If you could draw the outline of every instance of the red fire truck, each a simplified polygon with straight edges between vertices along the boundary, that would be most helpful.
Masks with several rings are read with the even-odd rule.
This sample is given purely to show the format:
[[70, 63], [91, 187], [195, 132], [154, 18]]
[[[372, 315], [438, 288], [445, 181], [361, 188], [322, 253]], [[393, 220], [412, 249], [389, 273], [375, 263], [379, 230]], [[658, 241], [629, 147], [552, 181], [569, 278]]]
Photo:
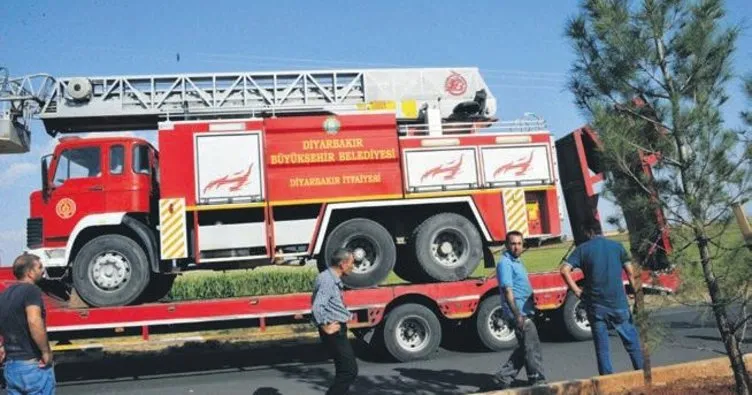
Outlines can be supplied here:
[[[158, 147], [137, 137], [61, 138], [53, 153], [42, 160], [42, 189], [31, 194], [27, 234], [28, 248], [43, 259], [49, 275], [67, 283], [91, 306], [118, 306], [157, 300], [168, 292], [177, 271], [195, 269], [226, 269], [285, 263], [303, 263], [311, 257], [322, 264], [338, 246], [354, 250], [357, 268], [345, 283], [352, 288], [375, 287], [393, 270], [411, 283], [465, 280], [483, 260], [493, 266], [489, 247], [502, 243], [506, 232], [519, 229], [529, 240], [561, 236], [556, 148], [551, 134], [540, 119], [498, 122], [495, 116], [496, 101], [476, 68], [443, 68], [439, 69], [393, 69], [119, 77], [53, 78], [44, 76], [33, 89], [32, 76], [9, 81], [5, 102], [10, 104], [8, 121], [0, 125], [11, 136], [29, 135], [22, 120], [31, 106], [50, 134], [95, 131], [158, 130]], [[13, 139], [6, 139], [5, 147], [13, 147]]]

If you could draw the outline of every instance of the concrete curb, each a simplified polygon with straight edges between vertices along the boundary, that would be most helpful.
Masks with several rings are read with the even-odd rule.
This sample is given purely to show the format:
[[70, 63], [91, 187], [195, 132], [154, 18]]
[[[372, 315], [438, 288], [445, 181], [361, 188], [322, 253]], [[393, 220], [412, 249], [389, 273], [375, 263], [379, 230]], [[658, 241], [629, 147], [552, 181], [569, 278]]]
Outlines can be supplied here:
[[[484, 392], [477, 394], [494, 395], [533, 395], [554, 394], [558, 395], [591, 394], [596, 395], [622, 393], [631, 389], [643, 386], [643, 371], [639, 370], [603, 376], [597, 376], [587, 379], [555, 382], [545, 386], [529, 387], [499, 391]], [[653, 380], [653, 385], [660, 386], [668, 384], [684, 378], [697, 378], [708, 379], [733, 376], [728, 356], [711, 359], [652, 368]], [[752, 352], [743, 356], [748, 368], [752, 362]]]

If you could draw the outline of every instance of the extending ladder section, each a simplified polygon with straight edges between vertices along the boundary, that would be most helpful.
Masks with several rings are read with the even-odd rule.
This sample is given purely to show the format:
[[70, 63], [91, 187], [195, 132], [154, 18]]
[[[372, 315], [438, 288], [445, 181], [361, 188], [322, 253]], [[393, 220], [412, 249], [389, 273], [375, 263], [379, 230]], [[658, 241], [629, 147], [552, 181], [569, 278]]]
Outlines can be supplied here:
[[43, 120], [48, 133], [92, 131], [140, 130], [157, 128], [158, 122], [163, 120], [212, 119], [241, 116], [256, 116], [261, 117], [290, 114], [340, 113], [354, 111], [395, 111], [399, 122], [417, 122], [430, 116], [456, 120], [493, 119], [496, 111], [496, 102], [477, 68], [414, 68], [410, 69], [382, 69], [233, 73], [60, 78], [56, 80], [39, 111], [38, 117]]

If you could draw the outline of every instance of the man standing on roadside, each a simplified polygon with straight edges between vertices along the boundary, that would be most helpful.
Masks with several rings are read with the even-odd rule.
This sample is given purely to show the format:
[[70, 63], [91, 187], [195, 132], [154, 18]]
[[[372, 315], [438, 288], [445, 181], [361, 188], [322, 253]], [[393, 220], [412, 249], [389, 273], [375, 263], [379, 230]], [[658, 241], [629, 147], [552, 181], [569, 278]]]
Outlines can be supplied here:
[[543, 371], [541, 346], [536, 326], [532, 319], [535, 311], [533, 293], [526, 268], [520, 258], [523, 248], [523, 235], [517, 231], [509, 231], [506, 236], [506, 249], [496, 269], [502, 300], [502, 307], [503, 315], [509, 327], [513, 328], [517, 339], [517, 345], [508, 360], [494, 376], [497, 385], [503, 389], [509, 388], [523, 367], [525, 367], [530, 386], [546, 383]]
[[347, 276], [354, 268], [354, 258], [352, 253], [345, 249], [338, 249], [332, 256], [327, 269], [319, 273], [315, 281], [312, 299], [312, 318], [318, 329], [322, 343], [334, 360], [336, 376], [326, 395], [347, 394], [350, 387], [358, 375], [358, 368], [356, 358], [347, 336], [347, 328], [346, 324], [350, 319], [350, 313], [344, 304], [342, 291], [343, 287], [342, 276]]
[[43, 278], [44, 269], [38, 256], [24, 253], [15, 259], [13, 265], [13, 272], [19, 283], [10, 286], [0, 296], [0, 335], [3, 339], [3, 343], [0, 347], [0, 354], [4, 354], [6, 359], [4, 373], [8, 394], [55, 394], [55, 378], [52, 354], [48, 340], [45, 321], [46, 313], [41, 290], [36, 284]]
[[[630, 259], [625, 249], [620, 243], [604, 238], [601, 233], [600, 223], [595, 220], [589, 220], [582, 225], [589, 240], [578, 246], [560, 266], [560, 272], [571, 291], [585, 303], [588, 319], [592, 329], [599, 374], [604, 375], [613, 373], [610, 355], [608, 329], [615, 329], [630, 357], [634, 370], [642, 369], [643, 361], [638, 332], [634, 325], [628, 303], [622, 278], [622, 272], [626, 272], [630, 285], [634, 288], [634, 274]], [[584, 275], [584, 292], [574, 281], [571, 275], [572, 269], [580, 269]]]

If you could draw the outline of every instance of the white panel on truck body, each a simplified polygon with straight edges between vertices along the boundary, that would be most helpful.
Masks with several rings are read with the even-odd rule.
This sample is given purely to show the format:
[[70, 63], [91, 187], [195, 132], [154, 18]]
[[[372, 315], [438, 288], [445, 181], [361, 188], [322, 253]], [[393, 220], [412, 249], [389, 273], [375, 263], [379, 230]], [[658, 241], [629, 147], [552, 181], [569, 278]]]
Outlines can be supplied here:
[[407, 173], [406, 182], [407, 191], [442, 189], [464, 189], [475, 188], [479, 185], [476, 156], [476, 150], [472, 148], [455, 148], [451, 149], [435, 149], [405, 150], [404, 154], [405, 168]]
[[554, 182], [549, 148], [545, 145], [526, 145], [522, 146], [497, 146], [481, 147], [481, 153], [483, 168], [484, 180], [487, 185], [495, 186], [512, 185], [531, 185], [550, 184]]
[[262, 146], [260, 132], [243, 132], [241, 133], [200, 133], [195, 136], [196, 173], [196, 199], [198, 204], [228, 203], [251, 202], [264, 200], [264, 188], [262, 174]]

